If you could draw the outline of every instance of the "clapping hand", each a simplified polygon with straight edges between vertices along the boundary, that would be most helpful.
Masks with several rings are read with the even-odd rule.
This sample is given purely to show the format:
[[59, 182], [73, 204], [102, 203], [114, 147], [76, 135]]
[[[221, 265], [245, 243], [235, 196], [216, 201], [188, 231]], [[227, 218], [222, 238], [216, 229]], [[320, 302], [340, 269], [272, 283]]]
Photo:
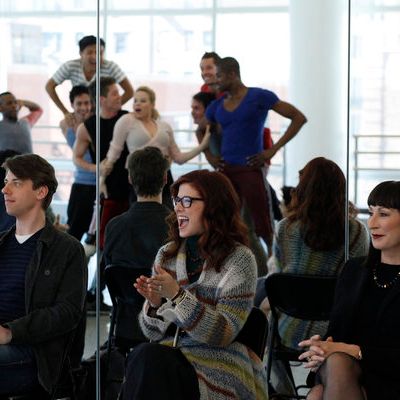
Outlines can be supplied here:
[[154, 266], [155, 274], [151, 277], [141, 276], [137, 279], [135, 284], [134, 282], [134, 286], [138, 291], [139, 293], [147, 299], [152, 307], [159, 307], [162, 302], [162, 298], [172, 299], [179, 291], [180, 287], [176, 280], [165, 270], [159, 266]]
[[152, 290], [156, 291], [163, 297], [169, 299], [173, 298], [179, 291], [180, 287], [176, 280], [165, 270], [159, 266], [155, 266], [155, 275], [148, 279], [151, 281], [149, 283]]
[[153, 289], [152, 290], [151, 279], [146, 276], [142, 275], [140, 277], [136, 279], [134, 286], [138, 292], [140, 294], [149, 302], [152, 307], [157, 308], [161, 306], [162, 302], [162, 297], [158, 291]]

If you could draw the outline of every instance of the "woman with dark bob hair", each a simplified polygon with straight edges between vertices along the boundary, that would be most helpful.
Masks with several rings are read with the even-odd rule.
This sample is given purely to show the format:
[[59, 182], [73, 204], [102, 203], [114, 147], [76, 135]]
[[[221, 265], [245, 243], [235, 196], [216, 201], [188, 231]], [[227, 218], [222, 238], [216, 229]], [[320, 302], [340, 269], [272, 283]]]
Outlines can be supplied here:
[[[179, 178], [171, 187], [175, 212], [169, 217], [169, 243], [160, 249], [156, 258], [151, 278], [140, 276], [134, 286], [146, 300], [139, 319], [143, 332], [153, 343], [141, 344], [134, 349], [129, 358], [123, 392], [123, 399], [191, 399], [267, 399], [265, 372], [261, 361], [249, 348], [235, 340], [252, 308], [256, 282], [256, 265], [253, 253], [246, 247], [247, 235], [246, 228], [240, 217], [240, 203], [232, 185], [222, 173], [203, 170], [191, 172]], [[173, 348], [174, 335], [178, 339], [177, 347]]]
[[371, 236], [371, 246], [367, 257], [354, 259], [347, 262], [338, 280], [328, 332], [324, 341], [318, 334], [298, 344], [307, 349], [299, 358], [308, 360], [306, 366], [316, 372], [316, 384], [309, 393], [307, 399], [395, 400], [400, 398], [400, 383], [398, 369], [400, 355], [400, 181], [384, 181], [374, 188], [368, 198], [369, 214], [368, 225]]
[[[345, 177], [339, 166], [332, 161], [323, 157], [317, 157], [308, 162], [303, 169], [299, 171], [299, 182], [297, 186], [292, 192], [292, 198], [288, 208], [287, 218], [279, 222], [276, 228], [273, 250], [273, 256], [269, 261], [270, 273], [277, 272], [333, 276], [338, 275], [345, 263], [345, 248], [344, 244], [345, 222], [345, 192], [346, 186]], [[316, 333], [326, 332], [328, 325], [328, 321], [304, 321], [283, 314], [279, 321], [279, 331], [283, 345], [296, 349], [299, 341]], [[355, 212], [353, 207], [350, 213], [349, 225], [350, 257], [364, 256], [368, 253], [369, 237], [366, 227], [359, 221], [355, 219]], [[264, 287], [263, 281], [259, 286]]]

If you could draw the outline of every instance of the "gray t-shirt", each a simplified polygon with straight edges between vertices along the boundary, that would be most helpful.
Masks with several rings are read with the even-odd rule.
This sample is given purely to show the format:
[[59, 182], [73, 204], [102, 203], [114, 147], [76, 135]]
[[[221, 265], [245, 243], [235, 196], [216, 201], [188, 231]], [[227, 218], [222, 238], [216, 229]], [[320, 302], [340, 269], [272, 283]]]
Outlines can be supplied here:
[[31, 130], [29, 122], [23, 118], [15, 122], [10, 121], [6, 120], [0, 121], [0, 150], [5, 150], [10, 149], [22, 153], [32, 153], [32, 147]]

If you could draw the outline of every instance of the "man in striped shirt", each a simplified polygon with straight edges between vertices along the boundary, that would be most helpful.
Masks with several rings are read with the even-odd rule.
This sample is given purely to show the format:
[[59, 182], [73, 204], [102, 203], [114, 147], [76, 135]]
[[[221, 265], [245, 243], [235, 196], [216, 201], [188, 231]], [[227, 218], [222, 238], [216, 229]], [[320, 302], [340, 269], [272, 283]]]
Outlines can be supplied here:
[[[96, 36], [84, 36], [79, 42], [80, 55], [80, 59], [76, 59], [68, 61], [61, 65], [52, 77], [48, 81], [45, 88], [51, 98], [64, 115], [67, 120], [73, 120], [73, 115], [68, 110], [58, 96], [56, 91], [56, 87], [66, 80], [70, 80], [73, 86], [81, 85], [88, 86], [94, 81], [96, 70]], [[108, 76], [114, 78], [124, 91], [122, 94], [122, 104], [126, 103], [133, 95], [133, 88], [129, 80], [126, 75], [116, 63], [104, 59], [105, 43], [103, 39], [100, 39], [100, 74], [104, 77]]]

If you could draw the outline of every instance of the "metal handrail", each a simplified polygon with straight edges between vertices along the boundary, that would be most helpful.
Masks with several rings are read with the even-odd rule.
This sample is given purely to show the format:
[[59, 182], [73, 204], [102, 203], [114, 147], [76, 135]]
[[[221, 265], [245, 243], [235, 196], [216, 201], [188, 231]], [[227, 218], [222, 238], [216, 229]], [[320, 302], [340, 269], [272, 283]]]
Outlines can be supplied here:
[[353, 137], [356, 138], [380, 138], [384, 139], [389, 138], [400, 138], [400, 133], [399, 135], [389, 134], [391, 135], [381, 134], [354, 134]]
[[358, 151], [357, 154], [389, 154], [400, 154], [400, 151], [387, 151], [381, 150], [383, 151]]
[[358, 202], [358, 198], [359, 172], [362, 171], [372, 171], [395, 172], [400, 172], [400, 162], [399, 164], [399, 168], [393, 167], [380, 167], [360, 166], [359, 159], [359, 155], [380, 155], [381, 161], [384, 161], [384, 157], [387, 155], [400, 155], [400, 151], [386, 150], [359, 150], [361, 141], [371, 139], [381, 139], [382, 142], [388, 139], [400, 139], [400, 132], [398, 135], [394, 134], [387, 135], [383, 134], [354, 134], [353, 137], [355, 142], [354, 151], [354, 198], [356, 205]]

